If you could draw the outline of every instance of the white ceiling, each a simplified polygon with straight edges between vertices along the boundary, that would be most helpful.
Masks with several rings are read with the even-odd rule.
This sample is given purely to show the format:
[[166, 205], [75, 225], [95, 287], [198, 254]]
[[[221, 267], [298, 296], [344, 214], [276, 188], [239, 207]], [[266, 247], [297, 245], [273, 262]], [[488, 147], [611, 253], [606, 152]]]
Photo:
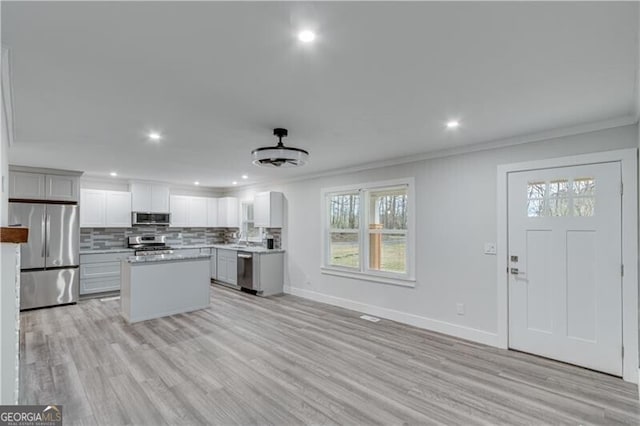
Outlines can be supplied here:
[[[198, 179], [203, 185], [225, 187], [248, 172], [251, 182], [293, 177], [354, 165], [634, 114], [635, 82], [638, 46], [638, 13], [636, 3], [476, 3], [313, 3], [55, 2], [2, 2], [2, 44], [12, 51], [16, 142], [10, 153], [10, 163], [83, 170], [88, 174], [106, 176], [114, 169], [122, 176], [189, 184]], [[259, 168], [250, 164], [250, 150], [275, 143], [272, 127], [287, 127], [291, 133], [284, 143], [310, 150], [311, 163], [299, 169], [273, 170]], [[315, 29], [319, 37], [313, 45], [300, 45], [294, 34], [303, 27]], [[148, 129], [160, 129], [166, 138], [155, 146], [144, 139]], [[443, 124], [454, 117], [462, 124], [457, 131], [447, 131]]]

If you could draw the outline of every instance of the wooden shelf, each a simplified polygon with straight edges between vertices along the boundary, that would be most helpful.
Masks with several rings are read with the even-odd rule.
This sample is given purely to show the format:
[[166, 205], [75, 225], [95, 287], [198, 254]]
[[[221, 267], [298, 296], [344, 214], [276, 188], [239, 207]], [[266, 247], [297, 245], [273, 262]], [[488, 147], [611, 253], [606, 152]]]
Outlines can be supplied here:
[[0, 243], [26, 243], [28, 240], [28, 228], [10, 227], [0, 227]]

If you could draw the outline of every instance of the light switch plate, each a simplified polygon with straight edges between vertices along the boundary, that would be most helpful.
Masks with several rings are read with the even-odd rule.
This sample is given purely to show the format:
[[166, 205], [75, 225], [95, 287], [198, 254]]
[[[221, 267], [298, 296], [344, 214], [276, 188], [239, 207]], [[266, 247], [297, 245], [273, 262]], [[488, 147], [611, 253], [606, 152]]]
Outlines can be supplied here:
[[497, 253], [496, 243], [488, 242], [484, 244], [484, 254], [489, 255], [496, 255]]
[[456, 310], [458, 315], [464, 315], [465, 313], [465, 307], [464, 303], [457, 303], [456, 306]]

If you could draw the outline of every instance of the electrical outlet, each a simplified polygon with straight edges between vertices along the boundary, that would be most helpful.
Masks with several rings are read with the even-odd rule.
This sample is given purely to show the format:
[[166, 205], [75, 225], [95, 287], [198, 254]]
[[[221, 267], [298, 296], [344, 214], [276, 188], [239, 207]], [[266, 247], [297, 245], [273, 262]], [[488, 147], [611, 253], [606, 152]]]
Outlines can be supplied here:
[[456, 304], [457, 314], [460, 315], [465, 315], [465, 307], [464, 303], [458, 303]]
[[488, 242], [484, 244], [484, 254], [489, 255], [495, 255], [497, 254], [497, 250], [496, 243], [490, 242]]

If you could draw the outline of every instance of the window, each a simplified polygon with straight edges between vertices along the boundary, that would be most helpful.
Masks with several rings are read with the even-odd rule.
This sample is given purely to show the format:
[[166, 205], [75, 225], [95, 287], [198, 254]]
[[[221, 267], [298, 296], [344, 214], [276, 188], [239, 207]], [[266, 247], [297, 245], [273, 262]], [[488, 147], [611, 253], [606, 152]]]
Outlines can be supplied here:
[[360, 268], [360, 219], [360, 196], [359, 192], [352, 192], [343, 194], [331, 194], [329, 200], [329, 265], [358, 269]]
[[330, 273], [336, 272], [340, 275], [349, 275], [377, 277], [374, 281], [393, 282], [398, 280], [413, 281], [413, 246], [411, 212], [412, 194], [412, 179], [364, 185], [351, 188], [328, 189], [323, 191], [325, 206], [325, 222], [323, 271]]
[[262, 240], [261, 235], [261, 228], [254, 227], [253, 203], [248, 201], [241, 203], [242, 213], [242, 222], [241, 224], [242, 240], [250, 241], [254, 241], [254, 242]]

